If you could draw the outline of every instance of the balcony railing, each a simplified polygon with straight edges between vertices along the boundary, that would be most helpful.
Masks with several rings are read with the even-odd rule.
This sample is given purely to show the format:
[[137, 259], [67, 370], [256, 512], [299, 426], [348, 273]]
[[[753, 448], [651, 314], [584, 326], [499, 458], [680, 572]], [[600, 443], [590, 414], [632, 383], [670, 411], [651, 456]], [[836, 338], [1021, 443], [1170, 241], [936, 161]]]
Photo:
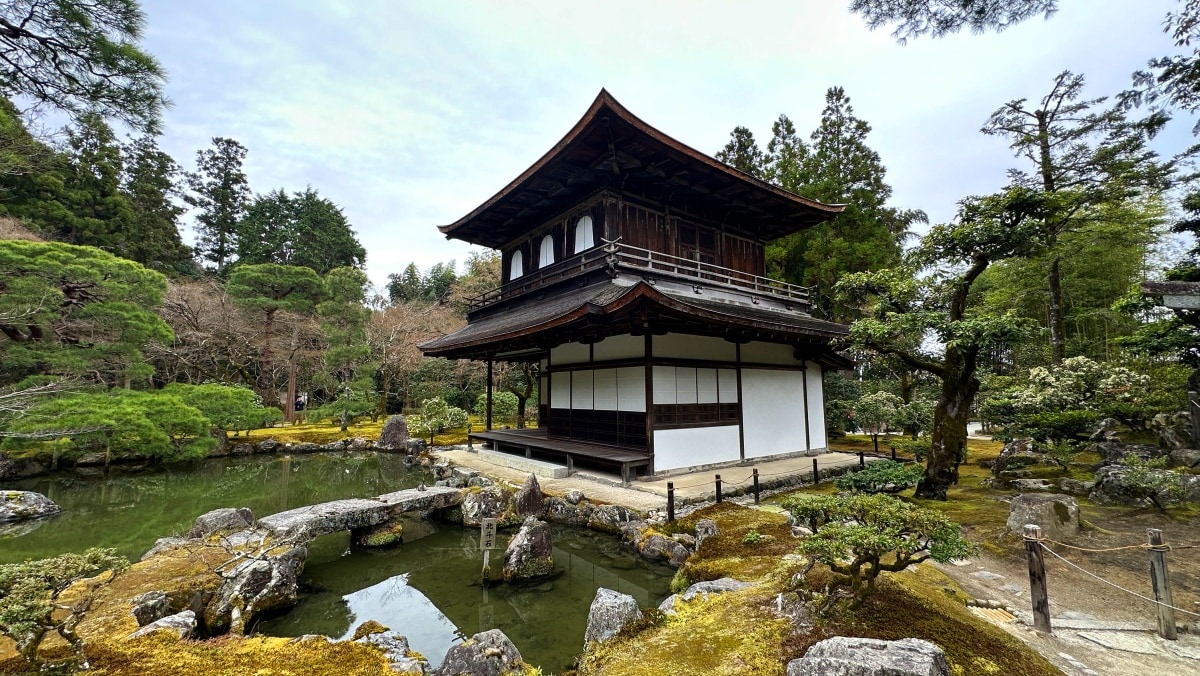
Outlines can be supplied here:
[[606, 240], [604, 245], [530, 273], [466, 301], [468, 310], [475, 310], [501, 300], [514, 297], [561, 280], [603, 268], [647, 272], [656, 277], [674, 278], [689, 283], [701, 281], [704, 286], [723, 288], [786, 300], [799, 304], [806, 311], [810, 309], [810, 288], [804, 287], [711, 264]]

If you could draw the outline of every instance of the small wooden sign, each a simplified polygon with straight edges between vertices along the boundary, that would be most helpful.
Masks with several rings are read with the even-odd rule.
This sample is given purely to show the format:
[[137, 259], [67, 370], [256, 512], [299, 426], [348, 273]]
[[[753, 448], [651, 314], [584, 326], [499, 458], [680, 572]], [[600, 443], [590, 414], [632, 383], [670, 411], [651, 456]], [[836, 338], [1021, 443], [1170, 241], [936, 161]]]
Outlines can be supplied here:
[[485, 551], [496, 548], [497, 522], [496, 518], [485, 518], [481, 520], [481, 527], [480, 548]]

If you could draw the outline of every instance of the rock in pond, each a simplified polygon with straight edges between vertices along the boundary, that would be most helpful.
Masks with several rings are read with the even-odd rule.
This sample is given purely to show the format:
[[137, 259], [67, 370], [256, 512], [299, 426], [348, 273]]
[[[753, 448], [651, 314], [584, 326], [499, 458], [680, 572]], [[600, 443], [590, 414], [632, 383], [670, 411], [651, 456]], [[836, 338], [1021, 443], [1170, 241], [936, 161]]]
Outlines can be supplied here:
[[130, 639], [148, 635], [160, 631], [172, 632], [182, 639], [191, 638], [197, 626], [197, 619], [195, 613], [191, 610], [186, 610], [176, 614], [164, 617], [142, 627], [128, 636]]
[[501, 630], [495, 629], [489, 631], [478, 633], [462, 643], [451, 646], [442, 664], [432, 672], [433, 676], [504, 676], [514, 673], [522, 673], [523, 660], [517, 648]]
[[531, 516], [526, 519], [518, 533], [511, 540], [506, 550], [503, 577], [506, 582], [534, 579], [551, 575], [554, 568], [553, 549], [549, 524]]
[[381, 650], [393, 673], [408, 674], [426, 674], [429, 670], [428, 662], [420, 654], [411, 652], [407, 638], [395, 632], [388, 630], [373, 632], [355, 640], [355, 643], [375, 646]]
[[461, 501], [462, 522], [465, 527], [480, 527], [483, 518], [500, 518], [509, 506], [509, 497], [504, 490], [497, 486], [490, 486], [477, 491], [471, 491], [464, 494]]
[[1010, 504], [1010, 512], [1007, 522], [1008, 531], [1015, 533], [1022, 533], [1025, 525], [1032, 524], [1040, 526], [1045, 536], [1054, 539], [1076, 535], [1080, 531], [1078, 501], [1073, 497], [1056, 494], [1020, 494], [1013, 498]]
[[617, 534], [622, 532], [622, 526], [628, 522], [642, 520], [642, 515], [637, 512], [626, 507], [615, 505], [603, 505], [595, 508], [589, 518], [588, 527], [595, 530]]
[[277, 555], [266, 554], [258, 558], [247, 559], [225, 574], [225, 579], [204, 611], [205, 624], [210, 631], [217, 632], [227, 629], [234, 633], [242, 633], [256, 615], [287, 608], [295, 604], [298, 593], [298, 578], [307, 556], [307, 547], [296, 545]]
[[20, 521], [43, 518], [55, 515], [62, 511], [61, 507], [42, 494], [29, 491], [0, 491], [0, 523]]
[[585, 646], [593, 642], [602, 643], [612, 638], [630, 624], [643, 619], [643, 614], [634, 597], [602, 587], [598, 589], [595, 597], [590, 606], [585, 634]]
[[943, 650], [935, 644], [919, 639], [908, 638], [895, 641], [840, 636], [827, 639], [812, 645], [803, 658], [791, 661], [787, 668], [787, 676], [806, 676], [814, 673], [823, 676], [949, 676], [950, 670]]
[[375, 445], [376, 449], [390, 451], [402, 451], [407, 450], [408, 431], [406, 418], [402, 415], [392, 415], [387, 418], [383, 426], [378, 440]]
[[513, 497], [514, 509], [517, 515], [522, 518], [530, 516], [543, 517], [546, 509], [546, 497], [541, 490], [536, 476], [531, 472], [526, 478], [522, 486]]
[[217, 532], [240, 530], [252, 527], [255, 521], [251, 509], [244, 508], [222, 508], [210, 511], [197, 517], [192, 527], [185, 537], [192, 538], [203, 538]]

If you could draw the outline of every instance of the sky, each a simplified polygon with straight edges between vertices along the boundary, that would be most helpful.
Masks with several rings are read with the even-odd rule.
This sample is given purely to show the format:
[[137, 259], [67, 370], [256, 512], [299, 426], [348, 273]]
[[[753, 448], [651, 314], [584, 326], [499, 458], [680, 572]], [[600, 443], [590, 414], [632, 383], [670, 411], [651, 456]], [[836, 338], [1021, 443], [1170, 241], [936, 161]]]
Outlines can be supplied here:
[[[773, 120], [786, 113], [803, 136], [817, 127], [828, 87], [843, 86], [858, 116], [873, 126], [867, 142], [882, 156], [896, 207], [923, 209], [934, 223], [952, 220], [958, 199], [1002, 189], [1007, 169], [1018, 164], [1004, 141], [978, 132], [990, 113], [1011, 99], [1042, 97], [1056, 74], [1066, 69], [1086, 75], [1088, 97], [1110, 96], [1129, 86], [1131, 73], [1172, 48], [1161, 21], [1178, 3], [1168, 0], [1064, 0], [1052, 19], [1035, 18], [1000, 33], [914, 39], [900, 46], [886, 29], [870, 31], [844, 0], [728, 1], [607, 0], [602, 2], [317, 0], [142, 0], [148, 19], [144, 45], [167, 69], [169, 108], [160, 145], [188, 169], [214, 136], [233, 137], [249, 149], [245, 169], [254, 193], [312, 188], [341, 206], [367, 252], [367, 273], [378, 286], [413, 261], [422, 269], [452, 259], [462, 262], [476, 247], [444, 238], [435, 226], [453, 222], [493, 195], [552, 147], [580, 118], [602, 87], [644, 121], [693, 148], [715, 155], [736, 125], [748, 126], [765, 147]], [[1180, 119], [1159, 136], [1159, 151], [1169, 154], [1190, 144], [1192, 119]]]

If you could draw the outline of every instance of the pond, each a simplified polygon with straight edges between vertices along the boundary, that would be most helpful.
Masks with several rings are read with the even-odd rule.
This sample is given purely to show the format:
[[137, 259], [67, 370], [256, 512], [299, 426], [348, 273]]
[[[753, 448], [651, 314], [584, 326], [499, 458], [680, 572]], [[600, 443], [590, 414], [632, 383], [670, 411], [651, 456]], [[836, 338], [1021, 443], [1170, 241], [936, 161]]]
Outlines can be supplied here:
[[[499, 627], [513, 640], [527, 661], [553, 673], [570, 668], [572, 658], [581, 650], [588, 609], [598, 587], [607, 587], [634, 596], [642, 607], [655, 606], [668, 595], [672, 569], [645, 561], [622, 546], [616, 536], [553, 525], [555, 578], [532, 585], [480, 584], [479, 530], [413, 520], [406, 525], [404, 544], [387, 549], [351, 551], [348, 533], [325, 536], [312, 543], [302, 578], [304, 593], [297, 607], [285, 615], [260, 622], [255, 631], [285, 637], [317, 632], [339, 639], [348, 637], [359, 623], [372, 618], [409, 638], [412, 647], [437, 666], [451, 645], [478, 632]], [[113, 547], [134, 561], [159, 537], [185, 532], [197, 515], [218, 507], [247, 506], [259, 517], [300, 506], [349, 497], [368, 497], [433, 482], [427, 470], [405, 466], [402, 456], [368, 453], [215, 459], [167, 469], [66, 472], [4, 484], [4, 488], [43, 492], [65, 509], [63, 514], [50, 520], [0, 527], [0, 563], [45, 557], [95, 546]], [[492, 552], [492, 568], [503, 566], [503, 551]]]

